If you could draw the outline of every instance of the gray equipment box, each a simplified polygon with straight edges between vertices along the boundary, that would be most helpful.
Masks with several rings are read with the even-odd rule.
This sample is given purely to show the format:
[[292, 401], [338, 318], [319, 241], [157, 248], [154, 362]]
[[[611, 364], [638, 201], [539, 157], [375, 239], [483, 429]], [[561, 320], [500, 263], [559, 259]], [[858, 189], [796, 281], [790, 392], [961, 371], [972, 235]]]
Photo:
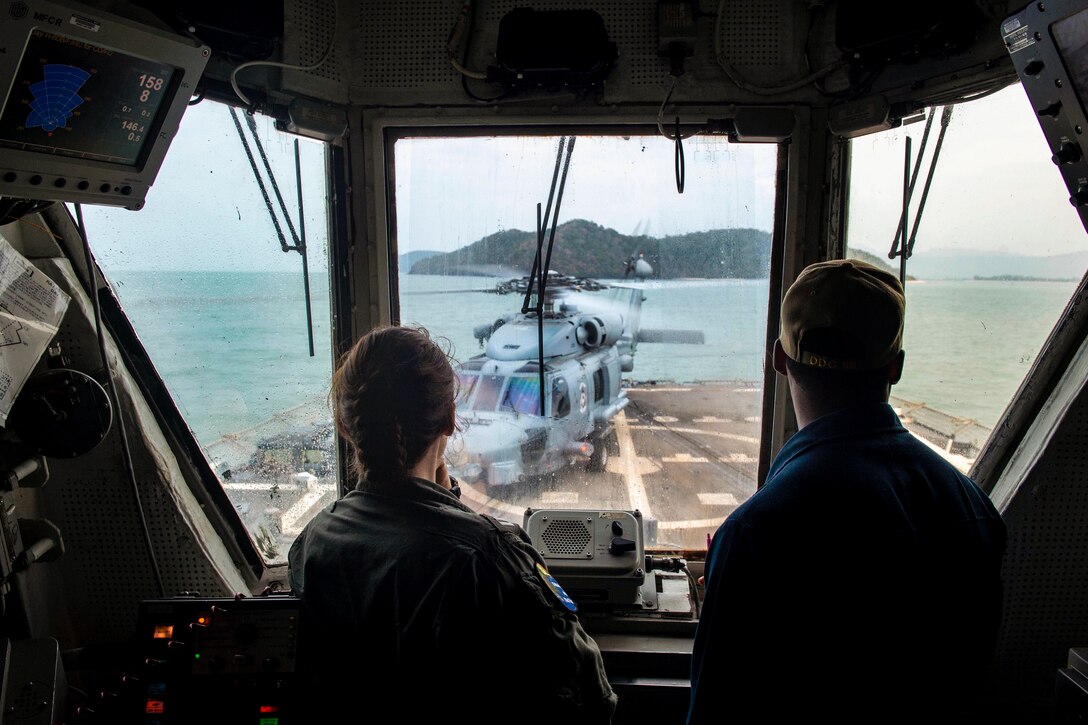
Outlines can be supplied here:
[[642, 518], [640, 511], [527, 509], [524, 520], [524, 527], [534, 545], [544, 557], [552, 574], [579, 606], [599, 604], [616, 605], [639, 605], [640, 589], [645, 579], [644, 564], [645, 559]]

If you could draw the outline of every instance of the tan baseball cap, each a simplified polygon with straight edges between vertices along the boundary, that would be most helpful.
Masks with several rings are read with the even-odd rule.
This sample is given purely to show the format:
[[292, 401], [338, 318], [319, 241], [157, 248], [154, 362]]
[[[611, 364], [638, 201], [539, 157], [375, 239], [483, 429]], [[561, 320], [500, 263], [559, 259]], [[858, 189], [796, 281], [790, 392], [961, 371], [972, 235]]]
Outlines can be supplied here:
[[[780, 344], [788, 357], [805, 365], [836, 370], [866, 370], [880, 368], [892, 362], [901, 350], [905, 304], [902, 284], [894, 273], [858, 260], [837, 260], [813, 264], [804, 269], [786, 293], [781, 310]], [[851, 344], [835, 345], [834, 339], [845, 340]], [[823, 338], [824, 345], [813, 345], [811, 341]], [[832, 340], [830, 346], [826, 343], [829, 336]]]

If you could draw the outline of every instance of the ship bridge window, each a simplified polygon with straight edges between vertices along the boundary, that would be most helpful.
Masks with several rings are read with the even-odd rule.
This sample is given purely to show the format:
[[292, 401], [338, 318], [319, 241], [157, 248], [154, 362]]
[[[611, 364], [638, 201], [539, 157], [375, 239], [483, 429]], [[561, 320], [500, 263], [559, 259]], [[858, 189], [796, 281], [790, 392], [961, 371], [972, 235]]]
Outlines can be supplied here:
[[[734, 144], [721, 135], [685, 138], [686, 176], [684, 193], [676, 192], [674, 144], [651, 129], [609, 128], [575, 137], [488, 126], [486, 136], [465, 135], [464, 129], [386, 129], [391, 247], [397, 255], [393, 316], [450, 340], [455, 359], [468, 360], [483, 352], [490, 377], [481, 377], [469, 407], [458, 407], [459, 429], [446, 463], [461, 482], [466, 504], [488, 514], [520, 520], [525, 510], [562, 502], [565, 508], [641, 510], [649, 546], [704, 550], [707, 535], [755, 491], [760, 444], [765, 345], [778, 148], [771, 144]], [[545, 297], [545, 330], [535, 330], [536, 312], [521, 312], [536, 248], [537, 203], [555, 233]], [[560, 179], [567, 168], [562, 199], [547, 205], [558, 157]], [[539, 353], [545, 362], [546, 419], [539, 418]], [[494, 333], [521, 344], [519, 349], [503, 349], [488, 337]]]
[[[968, 472], [1034, 361], [1088, 266], [1083, 229], [1061, 177], [1051, 162], [1051, 152], [1023, 89], [1016, 84], [982, 99], [954, 106], [943, 143], [937, 145], [945, 108], [927, 109], [934, 120], [910, 207], [907, 238], [914, 251], [906, 263], [905, 365], [901, 382], [892, 388], [892, 401], [906, 427], [961, 469]], [[911, 136], [916, 158], [926, 130], [923, 123], [852, 140], [848, 255], [899, 270], [899, 258], [889, 263], [888, 254], [902, 216], [904, 139]], [[935, 148], [941, 148], [921, 218], [917, 219], [927, 172]]]
[[521, 414], [540, 415], [540, 385], [539, 378], [516, 376], [510, 378], [510, 383], [504, 395], [500, 410], [513, 412]]
[[[332, 418], [326, 401], [332, 369], [326, 218], [325, 146], [308, 140], [299, 141], [309, 276], [304, 280], [301, 253], [282, 251], [280, 237], [257, 184], [228, 107], [207, 100], [188, 109], [144, 208], [138, 212], [104, 207], [83, 208], [90, 245], [137, 336], [165, 390], [151, 381], [149, 391], [173, 428], [196, 439], [234, 505], [237, 525], [245, 526], [266, 563], [283, 563], [297, 531], [336, 496], [337, 476]], [[290, 227], [302, 235], [295, 181], [295, 137], [276, 131], [270, 118], [253, 117], [259, 141], [278, 180], [291, 224], [277, 206], [277, 222], [288, 246], [295, 246]], [[260, 158], [245, 114], [237, 116], [256, 159]], [[313, 316], [313, 351], [311, 355], [307, 319], [307, 287]]]

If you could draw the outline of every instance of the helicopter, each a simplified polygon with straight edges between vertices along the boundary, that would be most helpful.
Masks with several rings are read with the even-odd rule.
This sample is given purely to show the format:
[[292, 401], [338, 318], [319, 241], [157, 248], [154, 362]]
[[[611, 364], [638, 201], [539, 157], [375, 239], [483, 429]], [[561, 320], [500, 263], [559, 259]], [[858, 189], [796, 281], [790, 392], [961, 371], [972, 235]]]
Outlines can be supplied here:
[[[590, 473], [604, 472], [614, 442], [614, 419], [629, 403], [620, 376], [634, 369], [634, 357], [639, 341], [703, 343], [701, 331], [642, 331], [640, 309], [645, 299], [640, 285], [611, 285], [586, 278], [565, 276], [549, 269], [561, 203], [576, 137], [560, 139], [546, 210], [537, 205], [537, 249], [529, 275], [496, 285], [496, 294], [524, 294], [521, 310], [476, 326], [472, 332], [486, 351], [460, 364], [457, 410], [462, 441], [448, 455], [449, 470], [460, 479], [494, 488], [531, 480], [582, 462]], [[633, 274], [637, 283], [653, 276], [653, 268], [641, 253], [629, 255], [623, 264], [624, 279]], [[550, 238], [545, 225], [551, 214]]]
[[[463, 362], [458, 369], [457, 415], [461, 428], [461, 443], [449, 455], [452, 474], [465, 481], [496, 487], [522, 482], [580, 464], [589, 472], [603, 472], [615, 443], [613, 419], [629, 405], [621, 374], [634, 370], [634, 357], [639, 341], [703, 343], [702, 332], [683, 330], [642, 330], [640, 324], [643, 289], [638, 283], [653, 275], [653, 267], [641, 255], [624, 263], [637, 282], [633, 285], [610, 284], [548, 272], [540, 314], [534, 311], [509, 313], [474, 328], [474, 335], [486, 351]], [[500, 294], [523, 292], [532, 287], [532, 276], [498, 284], [495, 291]]]

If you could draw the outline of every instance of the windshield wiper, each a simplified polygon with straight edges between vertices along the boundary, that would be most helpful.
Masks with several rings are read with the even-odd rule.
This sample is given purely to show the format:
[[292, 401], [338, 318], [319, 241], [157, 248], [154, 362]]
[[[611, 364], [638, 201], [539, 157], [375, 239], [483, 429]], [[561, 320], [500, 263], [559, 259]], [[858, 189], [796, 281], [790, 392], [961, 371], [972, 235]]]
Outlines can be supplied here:
[[[575, 143], [577, 137], [572, 136], [560, 138], [546, 210], [541, 216], [541, 205], [537, 203], [537, 245], [533, 265], [529, 277], [521, 314], [527, 314], [530, 310], [530, 300], [536, 284], [537, 303], [534, 309], [537, 315], [540, 400], [540, 416], [545, 418], [545, 378], [543, 332], [543, 323], [545, 308], [546, 284], [558, 221], [559, 211]], [[551, 227], [546, 254], [542, 255], [547, 219], [550, 212], [552, 216]], [[555, 206], [552, 212], [553, 198]], [[558, 179], [558, 191], [556, 185]]]
[[940, 129], [915, 217], [908, 238], [907, 231], [910, 201], [914, 190], [934, 116], [931, 111], [927, 120], [913, 172], [910, 171], [911, 140], [909, 135], [906, 139], [905, 156], [903, 209], [892, 245], [888, 255], [890, 260], [900, 256], [900, 280], [905, 286], [906, 278], [906, 260], [912, 256], [920, 222], [931, 185], [935, 169], [955, 105], [948, 105], [943, 108]]
[[256, 147], [261, 158], [280, 209], [292, 238], [293, 244], [288, 244], [264, 182], [238, 116], [239, 110], [231, 106], [230, 110], [232, 119], [276, 232], [283, 252], [297, 251], [301, 254], [302, 260], [309, 352], [311, 358], [315, 355], [314, 347], [310, 289], [308, 275], [308, 264], [300, 160], [300, 151], [298, 138], [294, 139], [294, 150], [299, 220], [299, 231], [296, 232], [258, 132], [253, 116], [246, 112], [245, 117]]

